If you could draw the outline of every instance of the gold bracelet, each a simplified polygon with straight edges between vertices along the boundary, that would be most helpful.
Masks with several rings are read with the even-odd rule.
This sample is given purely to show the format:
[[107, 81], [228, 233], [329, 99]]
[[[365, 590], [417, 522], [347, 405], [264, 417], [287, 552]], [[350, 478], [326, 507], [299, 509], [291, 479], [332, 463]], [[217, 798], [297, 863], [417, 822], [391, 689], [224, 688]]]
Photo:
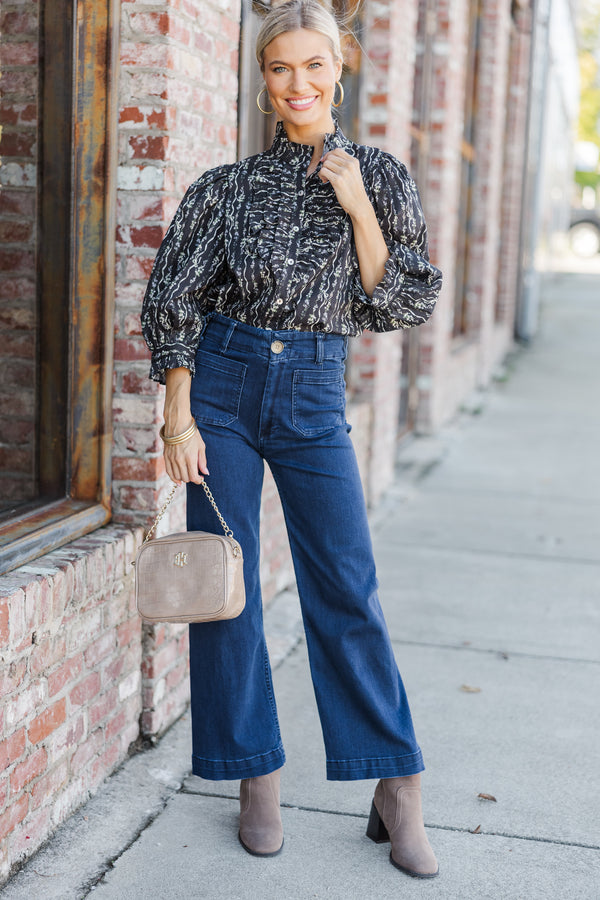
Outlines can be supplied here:
[[174, 445], [184, 443], [193, 437], [196, 431], [196, 424], [194, 420], [189, 427], [183, 432], [178, 435], [167, 437], [165, 434], [165, 426], [163, 425], [160, 430], [159, 435], [165, 445]]

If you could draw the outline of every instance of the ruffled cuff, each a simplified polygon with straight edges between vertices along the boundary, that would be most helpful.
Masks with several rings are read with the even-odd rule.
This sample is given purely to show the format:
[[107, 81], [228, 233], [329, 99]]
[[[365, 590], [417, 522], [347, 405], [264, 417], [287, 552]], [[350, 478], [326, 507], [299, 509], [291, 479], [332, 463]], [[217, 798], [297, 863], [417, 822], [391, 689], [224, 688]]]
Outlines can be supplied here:
[[411, 300], [419, 300], [432, 303], [432, 309], [441, 287], [441, 272], [419, 253], [404, 244], [397, 244], [391, 252], [385, 266], [383, 278], [376, 286], [371, 297], [366, 300], [375, 308], [384, 308], [392, 304], [396, 306], [400, 297], [405, 298], [409, 302], [401, 305], [412, 306]]
[[165, 371], [173, 368], [184, 367], [188, 368], [193, 376], [195, 372], [195, 350], [186, 345], [179, 343], [173, 344], [165, 344], [158, 349], [152, 352], [150, 374], [150, 378], [162, 384], [165, 384]]

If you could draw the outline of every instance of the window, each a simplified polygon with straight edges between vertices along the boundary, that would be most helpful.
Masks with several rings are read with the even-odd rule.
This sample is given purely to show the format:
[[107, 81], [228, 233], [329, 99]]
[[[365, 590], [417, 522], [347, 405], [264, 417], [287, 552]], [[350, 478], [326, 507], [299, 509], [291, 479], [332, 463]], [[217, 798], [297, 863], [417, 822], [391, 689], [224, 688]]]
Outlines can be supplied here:
[[[7, 571], [105, 523], [110, 518], [110, 475], [113, 259], [116, 92], [118, 6], [116, 0], [88, 5], [66, 0], [44, 4], [37, 34], [29, 35], [31, 46], [38, 46], [40, 61], [23, 76], [23, 66], [13, 67], [20, 75], [6, 86], [4, 101], [11, 108], [11, 116], [5, 116], [3, 172], [9, 183], [1, 213], [5, 252], [0, 259], [0, 280], [4, 310], [2, 347], [12, 349], [10, 376], [0, 380], [0, 414], [2, 418], [2, 501], [0, 505], [0, 572]], [[23, 42], [22, 26], [16, 24], [14, 34], [4, 32], [4, 42]], [[33, 123], [29, 136], [19, 125], [27, 114]], [[37, 146], [37, 158], [26, 154]]]
[[454, 337], [465, 336], [469, 332], [468, 306], [470, 239], [472, 231], [471, 217], [474, 200], [473, 193], [476, 160], [475, 149], [475, 134], [477, 110], [477, 102], [481, 16], [481, 0], [469, 0], [469, 29], [467, 55], [465, 64], [466, 78], [464, 100], [463, 137], [461, 147], [461, 178], [458, 223], [458, 238], [452, 333]]

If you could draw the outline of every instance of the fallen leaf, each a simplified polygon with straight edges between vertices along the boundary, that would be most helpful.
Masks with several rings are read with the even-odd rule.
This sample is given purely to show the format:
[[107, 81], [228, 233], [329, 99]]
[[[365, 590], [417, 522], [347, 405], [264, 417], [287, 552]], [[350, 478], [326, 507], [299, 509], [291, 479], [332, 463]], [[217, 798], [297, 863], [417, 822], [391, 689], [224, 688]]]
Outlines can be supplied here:
[[471, 834], [479, 834], [481, 831], [481, 825], [478, 825], [476, 828], [470, 831]]
[[497, 800], [493, 795], [486, 793], [478, 793], [478, 798], [489, 801], [497, 802]]
[[460, 688], [461, 691], [471, 693], [476, 693], [481, 692], [482, 688], [465, 684], [462, 684]]

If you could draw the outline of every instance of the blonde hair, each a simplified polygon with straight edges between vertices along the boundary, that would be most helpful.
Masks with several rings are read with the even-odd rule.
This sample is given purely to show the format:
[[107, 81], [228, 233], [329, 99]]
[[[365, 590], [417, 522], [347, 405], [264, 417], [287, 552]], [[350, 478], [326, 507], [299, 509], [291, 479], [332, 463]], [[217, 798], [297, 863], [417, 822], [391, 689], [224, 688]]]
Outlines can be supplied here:
[[316, 0], [287, 0], [279, 5], [273, 6], [267, 14], [258, 34], [256, 42], [256, 56], [261, 72], [264, 68], [264, 52], [269, 43], [281, 34], [300, 29], [308, 29], [319, 33], [329, 39], [334, 59], [343, 59], [340, 31], [337, 21], [332, 13]]

